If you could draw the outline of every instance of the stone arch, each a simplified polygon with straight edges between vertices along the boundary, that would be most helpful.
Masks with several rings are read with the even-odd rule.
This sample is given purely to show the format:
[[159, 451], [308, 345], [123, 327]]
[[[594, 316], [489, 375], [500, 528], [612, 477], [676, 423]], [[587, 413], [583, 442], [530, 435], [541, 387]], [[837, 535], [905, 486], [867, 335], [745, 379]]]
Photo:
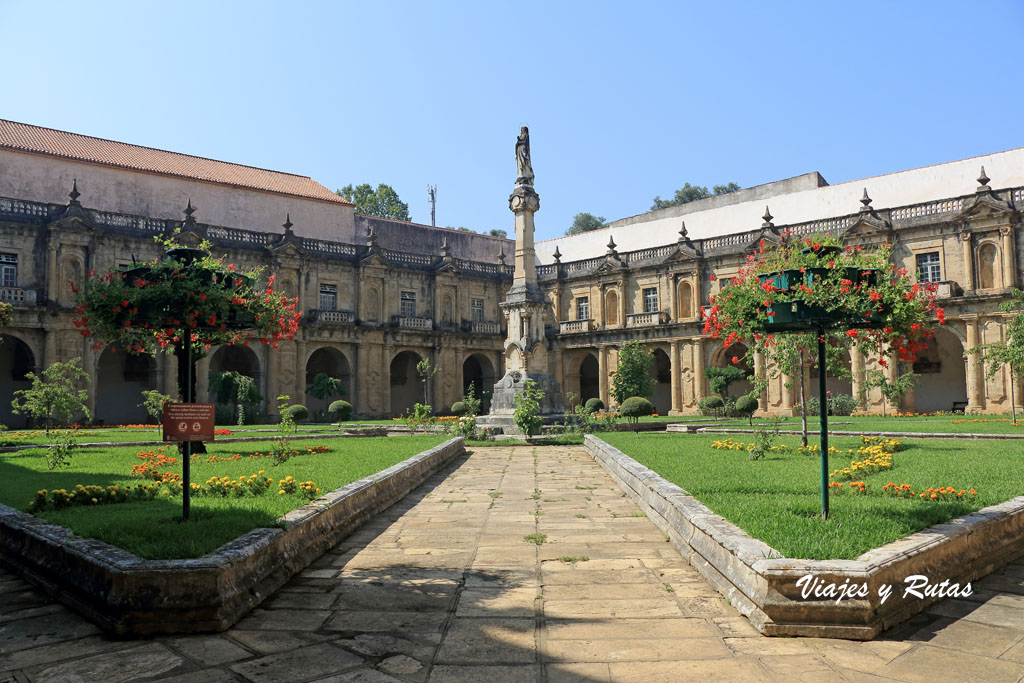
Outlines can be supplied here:
[[[748, 348], [745, 344], [737, 342], [727, 347], [721, 346], [711, 354], [711, 367], [725, 367], [734, 365], [744, 370], [748, 377], [753, 376], [753, 369], [749, 361], [745, 358]], [[735, 398], [750, 393], [753, 389], [752, 383], [747, 379], [732, 382], [728, 388], [728, 397]], [[732, 357], [738, 358], [738, 363], [732, 363]]]
[[449, 292], [443, 295], [442, 304], [442, 322], [451, 324], [455, 322], [455, 313], [454, 298]]
[[423, 385], [417, 373], [416, 366], [422, 359], [421, 355], [411, 350], [406, 350], [398, 353], [394, 356], [390, 364], [389, 378], [391, 403], [390, 408], [391, 415], [396, 416], [402, 415], [411, 409], [413, 405], [424, 400], [423, 391]]
[[654, 406], [654, 411], [660, 415], [667, 415], [671, 408], [671, 363], [668, 354], [660, 348], [655, 348], [653, 352], [653, 360], [650, 370], [650, 374], [655, 383], [651, 401]]
[[942, 327], [938, 327], [933, 338], [928, 340], [927, 348], [917, 354], [917, 358], [913, 364], [913, 370], [918, 376], [913, 389], [914, 407], [917, 412], [923, 412], [963, 410], [968, 401], [966, 376], [966, 360], [963, 355], [964, 346], [952, 332]]
[[677, 319], [684, 319], [693, 317], [693, 304], [692, 287], [688, 281], [680, 281], [677, 288]]
[[68, 256], [62, 260], [60, 268], [59, 296], [63, 301], [70, 302], [74, 299], [74, 293], [72, 289], [72, 282], [76, 286], [81, 285], [83, 278], [83, 269], [81, 261], [77, 256]]
[[599, 363], [597, 358], [594, 354], [587, 352], [581, 360], [579, 367], [579, 377], [580, 401], [584, 403], [591, 398], [600, 398], [600, 386]]
[[619, 324], [618, 316], [619, 314], [619, 299], [617, 291], [612, 289], [605, 294], [604, 309], [605, 326], [615, 326]]
[[978, 289], [991, 289], [995, 288], [1001, 284], [999, 250], [995, 243], [989, 241], [985, 241], [980, 244], [978, 251]]
[[334, 379], [340, 379], [342, 383], [342, 394], [324, 399], [317, 398], [307, 393], [300, 402], [304, 403], [314, 419], [331, 420], [331, 416], [327, 413], [330, 403], [336, 400], [343, 399], [352, 402], [351, 383], [352, 374], [350, 362], [344, 352], [332, 346], [323, 346], [314, 350], [308, 357], [305, 367], [305, 385], [307, 390], [313, 386], [314, 380], [318, 374], [323, 373]]
[[481, 414], [488, 414], [490, 406], [490, 399], [496, 379], [494, 368], [490, 360], [480, 353], [473, 353], [463, 361], [463, 382], [462, 391], [464, 396], [469, 393], [471, 383], [476, 397], [481, 399]]
[[95, 407], [92, 416], [97, 423], [108, 424], [133, 424], [146, 423], [150, 420], [144, 408], [139, 407], [143, 400], [142, 391], [157, 387], [157, 366], [154, 358], [145, 354], [131, 354], [116, 345], [109, 345], [99, 354], [95, 376]]
[[28, 343], [18, 337], [4, 333], [0, 338], [0, 423], [14, 427], [23, 427], [27, 425], [27, 420], [26, 416], [14, 414], [11, 406], [14, 396], [14, 391], [28, 389], [32, 384], [26, 377], [27, 372], [38, 372], [34, 355]]
[[369, 287], [366, 294], [366, 310], [365, 314], [368, 322], [376, 322], [380, 321], [380, 296], [377, 287]]

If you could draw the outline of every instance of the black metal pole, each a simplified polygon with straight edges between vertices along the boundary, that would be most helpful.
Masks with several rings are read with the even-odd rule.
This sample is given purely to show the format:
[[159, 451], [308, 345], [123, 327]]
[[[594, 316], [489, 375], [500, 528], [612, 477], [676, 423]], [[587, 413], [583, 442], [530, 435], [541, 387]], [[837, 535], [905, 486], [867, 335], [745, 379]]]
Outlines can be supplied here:
[[828, 463], [828, 438], [827, 415], [828, 409], [826, 383], [826, 350], [825, 333], [823, 329], [819, 327], [818, 334], [818, 358], [819, 392], [820, 438], [821, 462], [821, 513], [822, 519], [828, 519], [829, 514]]
[[[183, 450], [183, 472], [182, 476], [183, 496], [183, 520], [188, 521], [190, 514], [190, 463], [192, 448], [192, 442], [185, 440]], [[195, 400], [192, 391], [192, 362], [191, 333], [186, 330], [187, 339], [185, 349], [186, 374], [185, 403], [191, 403]]]

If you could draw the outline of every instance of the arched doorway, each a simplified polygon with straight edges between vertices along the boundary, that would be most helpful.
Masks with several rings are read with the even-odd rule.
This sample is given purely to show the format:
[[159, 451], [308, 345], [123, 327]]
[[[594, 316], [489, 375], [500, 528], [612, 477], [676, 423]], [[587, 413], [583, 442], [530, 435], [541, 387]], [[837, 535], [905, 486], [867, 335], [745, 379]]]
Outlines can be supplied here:
[[[300, 402], [306, 405], [314, 421], [328, 421], [332, 419], [328, 412], [328, 408], [333, 401], [343, 399], [352, 402], [351, 385], [351, 367], [347, 358], [340, 350], [332, 347], [322, 347], [315, 350], [310, 356], [306, 364], [306, 374], [305, 383], [307, 392]], [[318, 398], [308, 392], [314, 385], [316, 376], [322, 373], [333, 379], [341, 380], [342, 390], [341, 395]]]
[[966, 369], [963, 354], [963, 345], [953, 333], [940, 327], [935, 332], [935, 337], [929, 340], [926, 349], [918, 353], [918, 358], [913, 364], [913, 371], [918, 375], [913, 390], [915, 408], [916, 412], [925, 412], [963, 410], [967, 403]]
[[654, 411], [660, 415], [667, 415], [671, 408], [671, 363], [667, 354], [661, 349], [654, 349], [653, 354], [653, 360], [650, 370], [650, 375], [655, 382], [654, 391], [651, 400], [654, 407]]
[[38, 372], [33, 353], [27, 344], [19, 338], [6, 334], [0, 336], [0, 423], [14, 427], [24, 427], [27, 423], [27, 417], [13, 413], [11, 406], [14, 396], [14, 391], [29, 389], [32, 383], [26, 379], [26, 372]]
[[[209, 365], [209, 377], [221, 372], [236, 372], [253, 380], [259, 393], [264, 399], [250, 408], [260, 414], [267, 398], [264, 385], [264, 378], [259, 359], [254, 351], [246, 346], [233, 345], [220, 347], [211, 357]], [[217, 419], [218, 424], [234, 424], [237, 420], [237, 414], [232, 415], [226, 414], [233, 410], [237, 410], [233, 404], [218, 404], [217, 410], [218, 414]], [[257, 416], [252, 415], [247, 415], [247, 421], [251, 423]], [[211, 400], [216, 402], [216, 397], [211, 395]]]
[[585, 404], [588, 399], [600, 397], [599, 364], [597, 359], [592, 353], [587, 353], [584, 357], [580, 365], [579, 377], [580, 391], [580, 401]]
[[469, 393], [471, 384], [475, 396], [481, 399], [481, 413], [486, 415], [489, 411], [491, 397], [496, 377], [491, 363], [483, 354], [475, 353], [465, 359], [463, 365], [463, 385], [462, 390], [464, 395]]
[[405, 415], [415, 404], [424, 402], [424, 389], [417, 372], [416, 366], [421, 360], [421, 356], [414, 351], [402, 351], [394, 357], [390, 365], [390, 378], [391, 416]]
[[140, 405], [143, 401], [142, 392], [156, 387], [156, 364], [153, 358], [148, 355], [127, 353], [115, 344], [105, 348], [99, 357], [95, 379], [96, 382], [94, 420], [105, 425], [146, 423], [150, 420], [145, 410]]

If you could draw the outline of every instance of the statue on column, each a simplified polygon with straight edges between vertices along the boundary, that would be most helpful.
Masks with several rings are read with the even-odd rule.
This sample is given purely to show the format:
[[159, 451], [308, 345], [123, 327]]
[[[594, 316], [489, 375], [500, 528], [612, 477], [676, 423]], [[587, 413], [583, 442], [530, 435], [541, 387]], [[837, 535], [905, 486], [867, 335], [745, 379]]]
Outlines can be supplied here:
[[527, 126], [522, 126], [515, 146], [518, 175], [515, 185], [525, 185], [532, 186], [534, 181], [534, 173], [532, 167], [530, 152], [529, 132]]

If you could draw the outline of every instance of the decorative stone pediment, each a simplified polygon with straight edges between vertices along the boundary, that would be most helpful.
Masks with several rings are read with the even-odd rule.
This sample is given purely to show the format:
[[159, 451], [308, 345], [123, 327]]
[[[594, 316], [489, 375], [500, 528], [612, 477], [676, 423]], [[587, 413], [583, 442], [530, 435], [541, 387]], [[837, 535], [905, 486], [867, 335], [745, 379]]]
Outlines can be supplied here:
[[362, 266], [369, 267], [377, 267], [390, 268], [391, 264], [383, 254], [382, 250], [369, 250], [360, 262]]
[[70, 207], [50, 224], [51, 229], [55, 229], [78, 232], [87, 231], [92, 231], [95, 227], [87, 213], [78, 207]]
[[595, 275], [616, 274], [616, 275], [620, 274], [622, 270], [626, 269], [626, 264], [621, 261], [617, 256], [609, 256], [606, 261], [597, 267], [592, 273]]
[[895, 234], [889, 221], [881, 217], [874, 210], [862, 211], [853, 222], [840, 232], [839, 236], [841, 240], [846, 241], [859, 240], [867, 242], [894, 242]]
[[955, 219], [962, 224], [968, 223], [975, 220], [1010, 217], [1016, 212], [1012, 204], [1008, 201], [1000, 198], [996, 193], [986, 189], [977, 193], [973, 198], [965, 202], [965, 206]]
[[763, 241], [765, 248], [777, 246], [783, 242], [782, 238], [779, 234], [777, 229], [772, 225], [767, 226], [763, 226], [759, 233], [752, 238], [743, 249], [744, 253], [747, 254], [753, 253], [760, 249]]
[[444, 259], [438, 267], [436, 271], [438, 274], [449, 275], [454, 275], [461, 272], [451, 259]]
[[204, 231], [195, 229], [200, 226], [192, 226], [192, 229], [184, 230], [180, 233], [177, 239], [180, 244], [186, 247], [193, 248], [199, 248], [205, 238]]
[[267, 248], [278, 258], [301, 258], [305, 252], [296, 244], [288, 241], [282, 240], [276, 244]]

